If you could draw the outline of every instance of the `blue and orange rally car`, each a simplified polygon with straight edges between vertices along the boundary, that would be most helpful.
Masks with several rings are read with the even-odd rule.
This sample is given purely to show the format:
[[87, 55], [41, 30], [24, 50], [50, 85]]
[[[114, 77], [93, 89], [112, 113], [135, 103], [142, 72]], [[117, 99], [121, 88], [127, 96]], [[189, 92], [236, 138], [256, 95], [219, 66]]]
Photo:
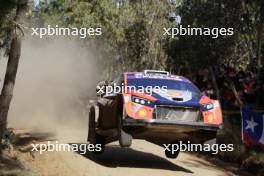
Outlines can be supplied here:
[[[141, 72], [125, 72], [109, 84], [105, 81], [100, 82], [97, 87], [98, 100], [91, 104], [89, 115], [89, 120], [88, 141], [93, 144], [101, 144], [102, 150], [96, 153], [103, 152], [105, 144], [119, 140], [120, 147], [128, 147], [132, 144], [132, 139], [144, 139], [157, 145], [172, 144], [182, 141], [189, 141], [199, 143], [203, 143], [211, 139], [215, 138], [217, 130], [221, 129], [222, 123], [222, 114], [219, 101], [210, 99], [209, 97], [202, 95], [196, 86], [187, 79], [181, 76], [172, 75], [165, 71], [147, 70]], [[176, 158], [178, 153], [165, 152], [166, 156], [172, 158]]]

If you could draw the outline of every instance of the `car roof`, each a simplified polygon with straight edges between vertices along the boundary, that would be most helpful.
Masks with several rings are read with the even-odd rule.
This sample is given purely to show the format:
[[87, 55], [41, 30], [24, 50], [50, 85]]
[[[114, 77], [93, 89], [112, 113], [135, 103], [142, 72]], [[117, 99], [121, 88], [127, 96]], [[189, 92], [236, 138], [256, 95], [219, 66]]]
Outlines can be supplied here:
[[147, 74], [144, 72], [124, 72], [124, 73], [128, 80], [129, 79], [157, 79], [172, 80], [185, 82], [192, 83], [191, 81], [186, 78], [185, 77], [171, 74], [163, 74], [155, 73]]

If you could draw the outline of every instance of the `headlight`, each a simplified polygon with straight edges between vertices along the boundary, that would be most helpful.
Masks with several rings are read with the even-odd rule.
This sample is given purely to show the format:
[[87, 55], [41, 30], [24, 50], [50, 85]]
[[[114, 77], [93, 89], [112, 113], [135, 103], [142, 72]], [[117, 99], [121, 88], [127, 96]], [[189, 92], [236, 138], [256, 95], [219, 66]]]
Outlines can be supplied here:
[[153, 102], [150, 100], [146, 99], [136, 96], [132, 96], [131, 98], [132, 102], [143, 105], [149, 105]]
[[202, 105], [203, 110], [207, 111], [213, 109], [214, 107], [215, 106], [211, 103], [206, 104]]

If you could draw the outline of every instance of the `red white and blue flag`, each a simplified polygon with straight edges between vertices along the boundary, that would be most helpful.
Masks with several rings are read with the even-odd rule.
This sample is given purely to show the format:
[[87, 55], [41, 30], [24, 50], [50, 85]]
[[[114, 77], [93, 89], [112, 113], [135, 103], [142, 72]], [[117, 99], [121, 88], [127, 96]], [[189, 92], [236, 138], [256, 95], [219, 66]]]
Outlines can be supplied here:
[[248, 107], [244, 107], [242, 110], [242, 138], [245, 145], [250, 148], [258, 146], [264, 151], [264, 114], [262, 113], [263, 114], [254, 111], [253, 109]]

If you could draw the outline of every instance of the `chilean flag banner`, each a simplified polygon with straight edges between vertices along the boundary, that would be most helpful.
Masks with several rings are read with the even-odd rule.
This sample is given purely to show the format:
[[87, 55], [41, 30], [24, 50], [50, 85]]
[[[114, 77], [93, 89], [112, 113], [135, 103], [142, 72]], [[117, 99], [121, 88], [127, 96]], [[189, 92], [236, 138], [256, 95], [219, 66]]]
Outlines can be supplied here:
[[262, 113], [263, 114], [254, 111], [252, 108], [247, 107], [243, 107], [242, 110], [242, 139], [245, 145], [250, 148], [259, 146], [264, 152], [264, 114]]

